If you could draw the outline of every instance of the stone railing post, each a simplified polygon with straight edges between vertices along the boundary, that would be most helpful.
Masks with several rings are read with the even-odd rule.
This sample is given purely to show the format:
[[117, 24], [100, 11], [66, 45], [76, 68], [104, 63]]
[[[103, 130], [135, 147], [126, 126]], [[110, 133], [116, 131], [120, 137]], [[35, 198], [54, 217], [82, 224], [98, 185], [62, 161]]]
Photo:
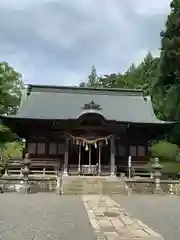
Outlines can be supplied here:
[[131, 156], [129, 156], [128, 159], [128, 177], [130, 180], [131, 177], [132, 169]]
[[[2, 176], [3, 166], [0, 161], [0, 178]], [[0, 187], [0, 193], [3, 193], [3, 184], [1, 184]]]
[[111, 170], [110, 174], [111, 176], [115, 176], [115, 136], [113, 135], [110, 141], [110, 172]]
[[8, 176], [8, 163], [6, 161], [4, 169], [5, 170], [4, 175], [4, 176]]
[[66, 138], [65, 142], [65, 146], [64, 161], [64, 168], [63, 175], [67, 176], [68, 174], [68, 163], [69, 153], [68, 155], [69, 151], [69, 141], [67, 137]]
[[57, 176], [56, 183], [57, 181], [56, 188], [56, 193], [57, 195], [61, 195], [62, 193], [62, 173], [58, 173]]

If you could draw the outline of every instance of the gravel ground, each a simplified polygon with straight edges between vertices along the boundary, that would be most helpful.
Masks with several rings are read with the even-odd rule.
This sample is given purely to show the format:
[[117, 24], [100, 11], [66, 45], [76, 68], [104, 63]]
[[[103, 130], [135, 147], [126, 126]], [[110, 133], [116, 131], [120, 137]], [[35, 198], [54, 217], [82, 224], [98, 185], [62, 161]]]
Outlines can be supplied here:
[[0, 194], [0, 239], [5, 240], [81, 240], [91, 240], [96, 239], [93, 229], [90, 223], [83, 203], [80, 197], [76, 196], [56, 196], [55, 194], [47, 193], [40, 193], [36, 194], [28, 195], [27, 196], [15, 193], [8, 193], [4, 194]]
[[121, 207], [125, 208], [127, 212], [138, 218], [154, 230], [161, 234], [165, 240], [180, 240], [180, 196], [162, 196], [140, 195], [126, 196], [114, 195], [112, 198], [119, 203]]

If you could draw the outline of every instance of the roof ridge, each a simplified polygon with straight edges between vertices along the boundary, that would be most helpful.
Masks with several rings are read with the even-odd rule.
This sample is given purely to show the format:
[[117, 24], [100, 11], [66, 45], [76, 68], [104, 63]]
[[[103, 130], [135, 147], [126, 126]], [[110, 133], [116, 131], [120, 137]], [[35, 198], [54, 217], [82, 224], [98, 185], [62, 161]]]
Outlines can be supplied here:
[[33, 88], [46, 89], [52, 89], [56, 90], [54, 89], [61, 90], [82, 90], [86, 91], [88, 90], [105, 92], [109, 91], [107, 92], [124, 92], [141, 93], [142, 95], [143, 91], [142, 89], [131, 89], [125, 88], [127, 89], [121, 88], [99, 88], [87, 87], [71, 86], [54, 85], [48, 85], [32, 84], [27, 84], [27, 87], [31, 89]]

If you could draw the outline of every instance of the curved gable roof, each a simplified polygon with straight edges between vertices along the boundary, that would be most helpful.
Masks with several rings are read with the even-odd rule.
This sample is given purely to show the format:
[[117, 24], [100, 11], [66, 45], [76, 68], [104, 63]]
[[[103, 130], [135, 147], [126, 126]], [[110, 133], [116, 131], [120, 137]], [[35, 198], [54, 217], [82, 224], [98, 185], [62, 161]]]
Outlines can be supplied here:
[[[123, 122], [148, 123], [165, 123], [157, 119], [153, 111], [152, 105], [150, 97], [144, 98], [142, 90], [107, 89], [80, 88], [76, 87], [56, 87], [32, 85], [29, 85], [28, 91], [28, 95], [25, 96], [19, 109], [15, 117], [18, 118], [41, 119], [54, 120], [59, 119], [63, 120], [68, 119], [76, 119], [78, 118], [87, 111], [98, 113], [108, 120]], [[94, 108], [87, 108], [88, 104], [94, 102]], [[95, 107], [100, 106], [97, 108]]]

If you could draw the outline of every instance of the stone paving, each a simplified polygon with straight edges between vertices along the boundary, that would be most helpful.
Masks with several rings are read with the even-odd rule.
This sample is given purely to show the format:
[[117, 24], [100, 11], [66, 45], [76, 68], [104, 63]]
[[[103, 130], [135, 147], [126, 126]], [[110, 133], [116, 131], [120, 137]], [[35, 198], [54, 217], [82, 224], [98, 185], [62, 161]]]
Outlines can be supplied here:
[[150, 240], [163, 240], [163, 238], [157, 233], [144, 224], [139, 220], [135, 218], [130, 217], [127, 212], [123, 209], [121, 207], [117, 202], [113, 201], [110, 197], [106, 196], [91, 195], [82, 196], [83, 201], [89, 217], [91, 223], [97, 236], [97, 239], [106, 240], [106, 239], [111, 240]]

